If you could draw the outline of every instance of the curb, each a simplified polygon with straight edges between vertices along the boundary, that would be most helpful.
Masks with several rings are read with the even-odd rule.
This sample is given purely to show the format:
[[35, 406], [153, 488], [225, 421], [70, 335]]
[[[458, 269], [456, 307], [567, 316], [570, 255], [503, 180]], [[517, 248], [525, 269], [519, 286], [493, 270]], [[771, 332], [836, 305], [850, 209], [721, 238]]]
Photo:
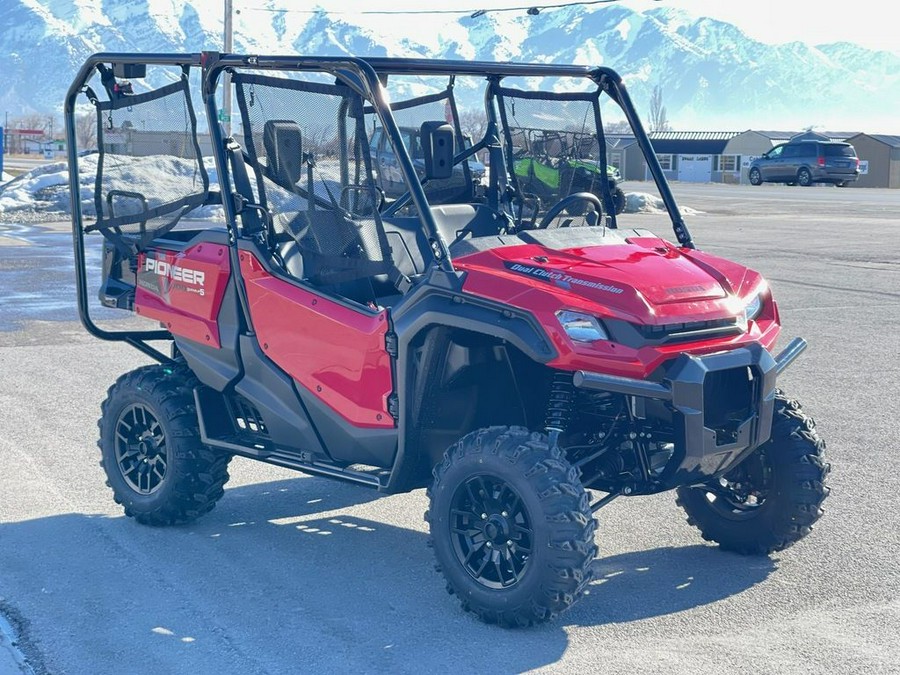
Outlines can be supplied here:
[[0, 674], [5, 675], [21, 674], [26, 675], [34, 675], [35, 671], [31, 667], [23, 653], [18, 649], [18, 641], [14, 626], [0, 613]]

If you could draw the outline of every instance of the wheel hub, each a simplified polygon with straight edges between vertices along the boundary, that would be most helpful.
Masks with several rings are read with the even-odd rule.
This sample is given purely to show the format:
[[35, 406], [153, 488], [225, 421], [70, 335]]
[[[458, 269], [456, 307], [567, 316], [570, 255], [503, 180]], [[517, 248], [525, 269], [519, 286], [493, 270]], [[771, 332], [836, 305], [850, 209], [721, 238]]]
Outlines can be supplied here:
[[495, 544], [504, 543], [509, 539], [510, 529], [509, 524], [505, 518], [499, 514], [492, 514], [487, 521], [484, 526], [483, 532], [487, 540]]
[[753, 516], [758, 509], [764, 505], [771, 487], [771, 470], [763, 453], [755, 453], [732, 471], [724, 476], [706, 492], [716, 510], [722, 515], [731, 519], [741, 519]]

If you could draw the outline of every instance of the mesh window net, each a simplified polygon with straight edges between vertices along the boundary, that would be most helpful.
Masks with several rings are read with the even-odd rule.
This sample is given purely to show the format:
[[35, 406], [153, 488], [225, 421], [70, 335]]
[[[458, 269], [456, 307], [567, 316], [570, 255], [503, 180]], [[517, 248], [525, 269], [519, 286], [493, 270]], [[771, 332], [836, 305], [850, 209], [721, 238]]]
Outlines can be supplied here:
[[180, 81], [147, 93], [116, 96], [108, 101], [95, 101], [98, 115], [98, 139], [99, 155], [95, 187], [96, 223], [86, 227], [85, 231], [98, 230], [119, 247], [131, 251], [140, 250], [152, 241], [172, 229], [185, 214], [206, 202], [209, 192], [209, 181], [196, 140], [196, 123], [186, 73]]

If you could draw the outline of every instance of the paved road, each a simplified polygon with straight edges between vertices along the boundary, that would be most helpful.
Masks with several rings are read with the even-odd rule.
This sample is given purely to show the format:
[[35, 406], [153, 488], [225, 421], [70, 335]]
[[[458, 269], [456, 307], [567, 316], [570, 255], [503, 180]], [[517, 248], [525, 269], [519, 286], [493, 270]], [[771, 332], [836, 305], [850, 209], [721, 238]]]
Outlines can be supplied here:
[[[897, 492], [897, 421], [900, 417], [900, 191], [675, 185], [681, 202], [704, 213], [688, 218], [698, 245], [764, 271], [774, 286], [788, 338], [802, 334], [812, 347], [782, 380], [818, 421], [834, 467], [826, 515], [809, 538], [773, 558], [747, 559], [706, 546], [684, 521], [670, 494], [614, 502], [599, 513], [597, 574], [587, 598], [556, 624], [512, 632], [482, 625], [464, 613], [444, 590], [425, 543], [424, 493], [383, 497], [359, 488], [236, 459], [225, 496], [213, 512], [191, 526], [154, 530], [127, 520], [113, 503], [97, 461], [95, 419], [106, 387], [121, 373], [144, 362], [132, 349], [89, 339], [75, 322], [73, 310], [55, 304], [67, 291], [65, 276], [34, 263], [30, 274], [15, 272], [38, 258], [57, 267], [66, 259], [59, 228], [19, 231], [22, 246], [0, 246], [0, 375], [0, 606], [22, 634], [25, 652], [38, 672], [90, 673], [505, 672], [519, 671], [633, 673], [900, 673], [900, 535]], [[45, 322], [21, 300], [9, 304], [9, 289], [25, 286], [55, 299]], [[662, 228], [660, 216], [645, 215], [648, 227]]]
[[12, 170], [17, 171], [28, 171], [42, 165], [56, 161], [61, 161], [57, 159], [48, 160], [42, 156], [23, 156], [19, 155], [15, 156], [4, 155], [3, 160], [4, 170], [8, 171]]

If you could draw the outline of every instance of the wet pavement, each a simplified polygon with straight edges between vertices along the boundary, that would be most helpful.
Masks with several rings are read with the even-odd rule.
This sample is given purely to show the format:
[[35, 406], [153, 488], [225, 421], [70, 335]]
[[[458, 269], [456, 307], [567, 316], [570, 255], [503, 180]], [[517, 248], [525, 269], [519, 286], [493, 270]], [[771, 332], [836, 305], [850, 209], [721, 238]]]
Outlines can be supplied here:
[[[674, 184], [677, 199], [703, 213], [687, 219], [700, 249], [759, 269], [774, 288], [784, 328], [781, 345], [799, 334], [811, 347], [778, 381], [816, 420], [833, 468], [825, 515], [808, 538], [772, 557], [746, 558], [704, 544], [669, 494], [617, 499], [597, 513], [599, 554], [587, 596], [560, 620], [533, 629], [511, 632], [480, 624], [447, 595], [427, 543], [425, 490], [390, 496], [240, 458], [233, 459], [224, 497], [213, 511], [190, 525], [160, 529], [136, 525], [114, 501], [98, 462], [96, 423], [107, 386], [148, 359], [128, 346], [92, 338], [78, 325], [69, 224], [0, 225], [0, 501], [0, 615], [8, 617], [10, 640], [37, 673], [121, 673], [460, 672], [624, 673], [638, 675], [756, 672], [778, 675], [806, 673], [898, 673], [900, 623], [900, 526], [896, 485], [900, 310], [900, 190], [802, 188]], [[0, 673], [18, 672], [16, 659], [7, 661], [0, 633]], [[664, 217], [640, 216], [646, 227], [666, 234]], [[90, 239], [89, 258], [96, 273], [102, 238]]]
[[[16, 331], [27, 321], [78, 321], [75, 283], [74, 258], [71, 230], [68, 223], [25, 224], [0, 222], [0, 277], [3, 281], [0, 297], [0, 331]], [[95, 298], [99, 288], [99, 271], [102, 251], [102, 237], [87, 235], [86, 240], [86, 258], [88, 270], [93, 271], [95, 278], [89, 278], [89, 297]], [[123, 312], [104, 308], [95, 303], [91, 316], [97, 319], [122, 317]]]

